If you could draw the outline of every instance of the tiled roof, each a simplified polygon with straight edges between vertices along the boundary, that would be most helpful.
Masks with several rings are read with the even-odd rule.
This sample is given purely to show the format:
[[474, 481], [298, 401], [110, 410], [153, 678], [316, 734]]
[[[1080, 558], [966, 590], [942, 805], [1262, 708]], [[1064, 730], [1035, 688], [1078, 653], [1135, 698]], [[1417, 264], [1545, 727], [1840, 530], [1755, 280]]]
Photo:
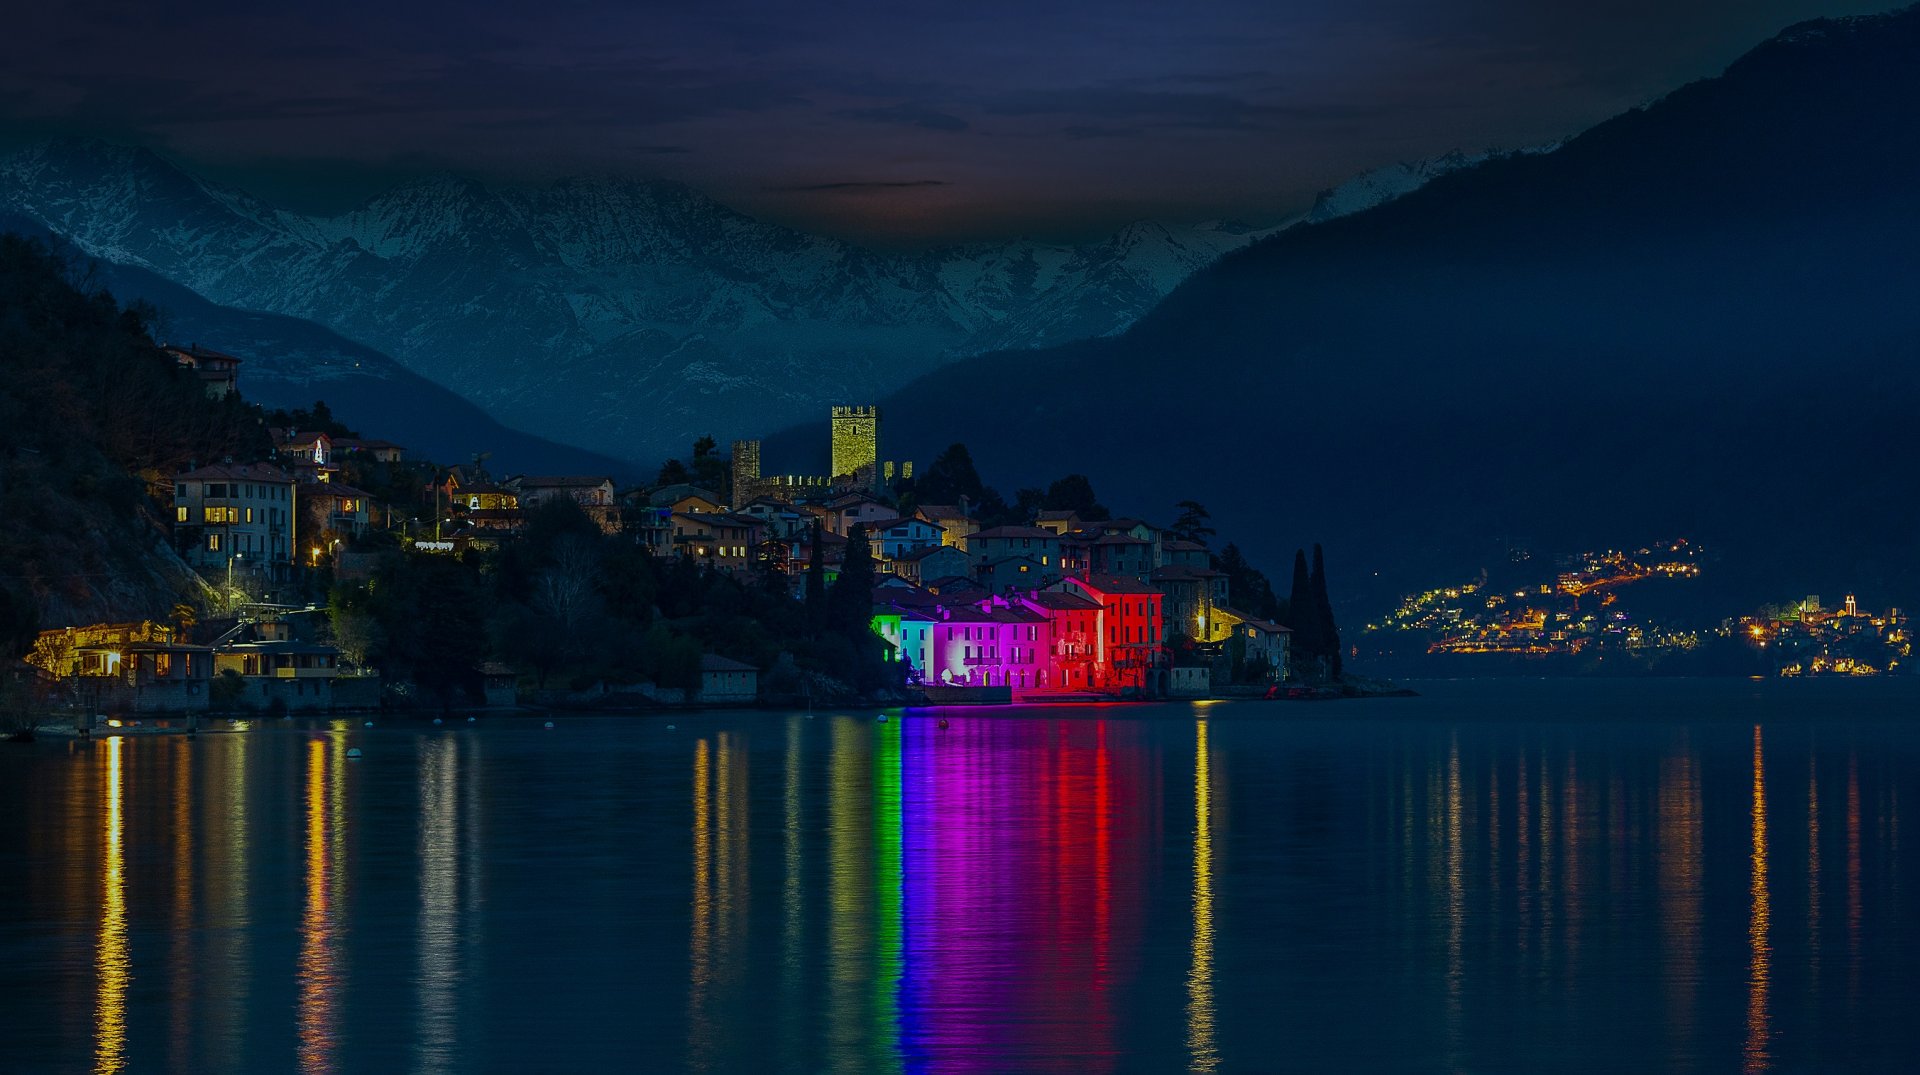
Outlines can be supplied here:
[[1158, 595], [1158, 591], [1149, 585], [1129, 576], [1111, 575], [1093, 575], [1081, 584], [1094, 591], [1104, 594], [1151, 594]]
[[968, 540], [987, 539], [1020, 538], [1056, 540], [1058, 536], [1052, 532], [1035, 527], [1023, 526], [1002, 526], [979, 531], [968, 536]]
[[1223, 577], [1223, 573], [1207, 568], [1198, 568], [1185, 565], [1167, 565], [1153, 570], [1150, 574], [1150, 580], [1163, 581], [1179, 579], [1200, 580]]
[[611, 478], [604, 476], [575, 475], [571, 476], [520, 476], [511, 480], [523, 488], [592, 488], [611, 483]]
[[1100, 608], [1099, 604], [1079, 595], [1062, 591], [1041, 590], [1028, 594], [1020, 595], [1019, 600], [1030, 602], [1041, 607], [1056, 610], [1094, 610]]
[[1292, 633], [1292, 629], [1284, 625], [1279, 624], [1247, 614], [1226, 606], [1218, 606], [1216, 610], [1216, 619], [1222, 616], [1230, 617], [1239, 621], [1244, 624], [1272, 633]]
[[917, 513], [932, 519], [965, 520], [969, 518], [958, 505], [920, 505], [917, 509]]
[[199, 468], [177, 476], [175, 481], [231, 480], [282, 483], [292, 483], [294, 479], [281, 468], [263, 463], [219, 464]]
[[960, 550], [951, 546], [937, 545], [932, 545], [924, 547], [906, 550], [893, 559], [897, 561], [919, 561], [942, 551], [947, 550], [964, 557], [964, 553]]

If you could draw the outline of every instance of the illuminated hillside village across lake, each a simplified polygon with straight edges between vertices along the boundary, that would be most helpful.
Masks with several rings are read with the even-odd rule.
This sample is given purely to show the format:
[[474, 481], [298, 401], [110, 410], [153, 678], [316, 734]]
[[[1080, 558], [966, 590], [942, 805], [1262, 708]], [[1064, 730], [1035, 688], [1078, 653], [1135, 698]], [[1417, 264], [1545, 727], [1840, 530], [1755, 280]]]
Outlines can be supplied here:
[[[971, 705], [1167, 698], [1324, 696], [1381, 689], [1343, 681], [1341, 659], [1411, 639], [1428, 654], [1588, 657], [1686, 653], [1717, 637], [1766, 657], [1769, 675], [1864, 674], [1899, 671], [1912, 652], [1905, 617], [1896, 609], [1868, 615], [1850, 595], [1840, 610], [1823, 610], [1817, 597], [1699, 631], [1632, 618], [1615, 604], [1635, 584], [1698, 578], [1708, 557], [1686, 540], [1572, 557], [1553, 575], [1502, 593], [1486, 577], [1411, 596], [1342, 651], [1318, 557], [1300, 557], [1286, 602], [1233, 544], [1217, 542], [1204, 506], [1184, 501], [1172, 526], [1109, 516], [1077, 475], [1007, 505], [978, 480], [959, 445], [917, 479], [913, 462], [883, 460], [878, 406], [835, 406], [828, 417], [832, 474], [762, 474], [760, 441], [736, 440], [725, 458], [707, 438], [645, 485], [622, 488], [609, 475], [491, 475], [484, 456], [454, 467], [408, 459], [400, 443], [357, 435], [319, 404], [312, 411], [272, 416], [260, 455], [150, 477], [152, 493], [172, 503], [172, 544], [206, 584], [206, 617], [182, 603], [171, 620], [49, 626], [27, 657], [41, 702], [87, 718], [224, 711], [331, 712], [405, 705], [738, 705], [840, 696]], [[519, 575], [519, 593], [480, 598], [484, 583], [441, 614], [488, 618], [488, 630], [437, 641], [441, 653], [399, 660], [394, 615], [414, 617], [423, 606], [382, 610], [382, 591], [420, 586], [407, 564], [456, 571], [437, 585], [474, 589], [478, 576]], [[788, 632], [825, 645], [796, 655], [787, 638], [743, 635], [707, 606], [739, 607], [744, 599], [808, 610]], [[237, 394], [242, 358], [196, 346], [165, 350], [221, 406]], [[626, 598], [647, 601], [678, 585], [687, 608], [622, 619], [623, 575]], [[632, 661], [605, 651], [633, 648], [667, 651]], [[880, 640], [866, 662], [842, 652]], [[578, 654], [524, 641], [530, 632]]]

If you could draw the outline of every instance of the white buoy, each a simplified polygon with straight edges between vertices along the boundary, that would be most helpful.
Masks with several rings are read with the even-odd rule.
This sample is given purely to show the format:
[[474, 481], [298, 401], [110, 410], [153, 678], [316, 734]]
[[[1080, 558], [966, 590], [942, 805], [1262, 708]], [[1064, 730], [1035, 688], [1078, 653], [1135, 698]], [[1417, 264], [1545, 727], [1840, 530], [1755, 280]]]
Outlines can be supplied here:
[[370, 728], [374, 727], [373, 721], [366, 721], [363, 725], [364, 728]]
[[677, 730], [677, 726], [674, 724], [668, 724], [665, 729], [671, 731]]
[[878, 722], [883, 723], [888, 722], [888, 718], [886, 714], [881, 714], [876, 717]]
[[363, 755], [360, 748], [350, 748], [346, 753], [346, 757], [351, 760], [354, 759], [360, 759]]
[[547, 729], [554, 729], [554, 723], [550, 721], [544, 723], [544, 727]]
[[470, 715], [467, 719], [468, 724], [475, 723], [477, 718]]
[[442, 724], [443, 722], [441, 718], [434, 718], [432, 721], [433, 724], [437, 726]]

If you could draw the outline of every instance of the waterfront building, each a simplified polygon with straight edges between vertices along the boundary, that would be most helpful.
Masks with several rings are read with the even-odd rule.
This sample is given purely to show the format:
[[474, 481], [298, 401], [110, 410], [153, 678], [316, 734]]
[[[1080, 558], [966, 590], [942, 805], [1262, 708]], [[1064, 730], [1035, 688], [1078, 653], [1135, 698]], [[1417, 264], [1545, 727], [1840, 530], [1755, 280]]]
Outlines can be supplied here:
[[1158, 675], [1165, 667], [1164, 647], [1165, 636], [1161, 594], [1152, 587], [1126, 575], [1092, 575], [1086, 578], [1069, 577], [1059, 584], [1067, 592], [1081, 595], [1101, 606], [1100, 631], [1096, 640], [1094, 670], [1095, 686], [1126, 691], [1158, 692]]
[[172, 627], [145, 621], [66, 628], [40, 632], [26, 661], [55, 681], [87, 713], [133, 713], [203, 712], [210, 708], [210, 681], [213, 663], [210, 647], [188, 644], [179, 639]]
[[700, 702], [712, 704], [750, 704], [758, 698], [758, 670], [752, 665], [711, 654], [701, 656], [701, 684], [698, 697]]
[[1235, 638], [1240, 639], [1244, 661], [1248, 665], [1263, 664], [1266, 670], [1265, 679], [1274, 683], [1291, 676], [1290, 658], [1291, 628], [1239, 611], [1223, 604], [1215, 608], [1214, 621], [1217, 629], [1213, 640], [1230, 642]]
[[1216, 617], [1216, 609], [1227, 601], [1228, 580], [1225, 574], [1211, 569], [1180, 565], [1171, 565], [1152, 569], [1147, 581], [1164, 596], [1163, 610], [1169, 632], [1180, 634], [1200, 642], [1215, 642], [1224, 636]]

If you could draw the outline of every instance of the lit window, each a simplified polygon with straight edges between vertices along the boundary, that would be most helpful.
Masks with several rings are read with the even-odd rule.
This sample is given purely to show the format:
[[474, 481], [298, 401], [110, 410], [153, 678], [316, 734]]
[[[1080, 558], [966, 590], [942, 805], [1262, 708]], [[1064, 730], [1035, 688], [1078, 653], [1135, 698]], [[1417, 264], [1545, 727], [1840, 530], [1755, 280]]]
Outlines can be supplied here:
[[176, 508], [176, 521], [180, 523], [185, 523], [189, 521], [189, 508], [183, 505]]
[[218, 551], [221, 546], [221, 535], [216, 533], [208, 535], [208, 546], [209, 551]]

